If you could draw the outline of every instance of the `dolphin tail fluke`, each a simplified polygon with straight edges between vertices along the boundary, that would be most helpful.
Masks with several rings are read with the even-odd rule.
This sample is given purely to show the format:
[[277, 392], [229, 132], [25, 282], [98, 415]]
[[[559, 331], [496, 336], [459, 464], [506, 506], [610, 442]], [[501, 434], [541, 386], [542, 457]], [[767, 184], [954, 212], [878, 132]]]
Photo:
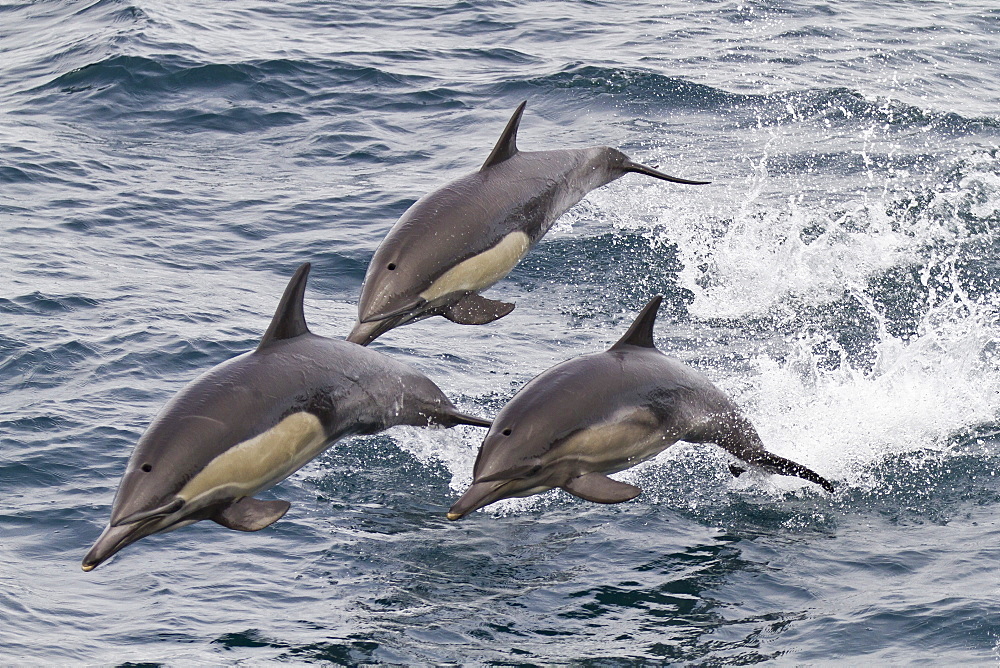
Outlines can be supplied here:
[[679, 178], [668, 175], [654, 168], [627, 160], [622, 167], [625, 172], [630, 172], [639, 173], [670, 182], [688, 185], [703, 185], [711, 183], [710, 181], [698, 181]]
[[616, 481], [601, 473], [593, 472], [569, 480], [561, 488], [573, 495], [592, 502], [608, 504], [621, 503], [635, 498], [642, 492], [641, 488], [622, 482]]
[[474, 293], [467, 296], [451, 306], [442, 314], [445, 318], [457, 324], [472, 325], [478, 325], [490, 323], [507, 315], [514, 310], [515, 304], [486, 298]]
[[444, 413], [433, 418], [433, 423], [446, 427], [452, 427], [458, 425], [468, 425], [484, 427], [488, 428], [492, 425], [491, 421], [471, 415], [463, 413], [451, 406], [450, 410], [446, 410]]
[[[759, 467], [772, 474], [795, 476], [820, 485], [831, 494], [834, 490], [833, 484], [807, 467], [767, 451], [762, 444], [758, 434], [749, 420], [737, 411], [733, 406], [716, 414], [698, 430], [685, 434], [683, 440], [696, 443], [712, 442], [746, 463]], [[741, 467], [730, 465], [730, 472], [737, 477], [746, 471]], [[723, 397], [725, 404], [729, 402]]]
[[281, 518], [290, 509], [290, 503], [282, 500], [263, 501], [249, 497], [244, 498], [228, 506], [211, 517], [213, 521], [229, 529], [248, 532], [258, 531], [272, 524]]
[[790, 460], [766, 451], [758, 451], [745, 456], [745, 460], [749, 463], [760, 467], [771, 473], [798, 477], [822, 486], [827, 492], [833, 493], [835, 488], [833, 484], [807, 467]]

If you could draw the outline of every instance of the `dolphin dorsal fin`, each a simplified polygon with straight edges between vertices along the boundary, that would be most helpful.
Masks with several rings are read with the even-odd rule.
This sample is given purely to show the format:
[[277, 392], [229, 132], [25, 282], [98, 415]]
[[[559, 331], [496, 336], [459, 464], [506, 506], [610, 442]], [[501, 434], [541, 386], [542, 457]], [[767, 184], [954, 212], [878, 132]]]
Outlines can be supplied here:
[[663, 295], [655, 295], [647, 304], [635, 319], [624, 335], [609, 350], [615, 350], [627, 345], [656, 349], [653, 337], [653, 329], [658, 309], [663, 299]]
[[482, 170], [494, 165], [501, 163], [517, 154], [516, 137], [520, 121], [527, 102], [525, 99], [515, 110], [496, 145], [491, 153], [481, 168]]
[[309, 332], [304, 316], [303, 306], [304, 292], [311, 264], [307, 262], [299, 267], [289, 282], [283, 294], [270, 324], [262, 338], [257, 350], [261, 349], [276, 341], [293, 338]]

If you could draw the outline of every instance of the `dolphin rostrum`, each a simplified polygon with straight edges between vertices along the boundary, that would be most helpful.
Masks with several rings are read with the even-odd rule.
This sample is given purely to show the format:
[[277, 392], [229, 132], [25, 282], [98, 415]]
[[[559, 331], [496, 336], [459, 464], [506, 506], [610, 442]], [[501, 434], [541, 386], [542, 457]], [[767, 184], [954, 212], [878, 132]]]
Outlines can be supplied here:
[[206, 518], [239, 531], [259, 531], [281, 518], [291, 505], [284, 500], [259, 500], [253, 496], [277, 484], [343, 436], [375, 433], [395, 425], [490, 425], [489, 421], [460, 413], [431, 379], [402, 363], [353, 343], [316, 336], [309, 331], [303, 313], [303, 298], [310, 264], [300, 266], [285, 290], [269, 327], [256, 349], [217, 365], [187, 385], [162, 408], [133, 450], [113, 503], [110, 522], [82, 562], [83, 571], [90, 571], [129, 544], [152, 534], [172, 530]]
[[358, 319], [347, 340], [365, 345], [390, 329], [438, 314], [459, 324], [487, 324], [510, 313], [515, 305], [482, 297], [479, 293], [505, 277], [551, 227], [555, 220], [592, 190], [633, 171], [671, 182], [696, 185], [707, 183], [676, 178], [630, 160], [624, 153], [610, 147], [530, 152], [518, 151], [516, 135], [526, 102], [520, 103], [481, 169], [458, 179], [419, 199], [399, 218], [375, 252], [366, 273], [359, 302]]
[[[798, 476], [833, 491], [831, 483], [808, 468], [767, 451], [752, 424], [723, 393], [703, 375], [655, 349], [652, 327], [662, 298], [658, 295], [647, 304], [622, 338], [607, 351], [574, 358], [549, 369], [526, 384], [496, 416], [475, 460], [472, 485], [454, 504], [446, 516], [454, 521], [477, 509], [505, 498], [534, 495], [557, 487], [586, 500], [602, 503], [620, 503], [637, 497], [642, 489], [610, 478], [606, 474], [624, 470], [652, 458], [677, 441], [716, 444], [738, 458], [771, 473]], [[729, 466], [736, 476], [744, 470]]]

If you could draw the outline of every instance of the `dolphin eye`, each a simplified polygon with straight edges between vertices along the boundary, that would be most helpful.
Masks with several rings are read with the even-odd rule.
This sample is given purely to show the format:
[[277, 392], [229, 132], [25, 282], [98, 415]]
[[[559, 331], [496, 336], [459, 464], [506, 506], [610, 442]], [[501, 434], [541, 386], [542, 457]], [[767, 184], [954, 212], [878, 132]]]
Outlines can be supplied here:
[[144, 472], [151, 472], [152, 468], [151, 464], [146, 463], [141, 466], [141, 470]]
[[394, 263], [390, 263], [387, 265], [387, 269], [391, 271], [392, 271], [396, 269], [396, 264]]
[[507, 436], [511, 435], [512, 431], [510, 428], [507, 428], [501, 431], [502, 435]]

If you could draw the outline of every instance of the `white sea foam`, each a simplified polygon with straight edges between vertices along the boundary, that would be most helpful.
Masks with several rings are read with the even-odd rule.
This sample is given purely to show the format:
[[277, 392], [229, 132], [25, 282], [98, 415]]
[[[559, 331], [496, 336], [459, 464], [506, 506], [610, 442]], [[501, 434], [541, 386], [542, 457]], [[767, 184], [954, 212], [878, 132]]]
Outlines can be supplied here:
[[[912, 194], [897, 185], [883, 187], [881, 197], [866, 196], [832, 210], [791, 197], [782, 208], [771, 209], [759, 201], [760, 184], [755, 182], [721, 229], [710, 214], [691, 212], [680, 216], [664, 214], [651, 240], [676, 240], [685, 267], [680, 280], [696, 296], [689, 310], [694, 319], [779, 322], [794, 333], [785, 336], [785, 349], [757, 352], [752, 362], [753, 376], [723, 384], [749, 412], [769, 448], [835, 478], [859, 483], [872, 464], [895, 452], [947, 449], [961, 431], [995, 421], [1000, 415], [1000, 310], [996, 295], [973, 296], [975, 277], [962, 276], [960, 266], [993, 241], [1000, 196], [997, 160], [989, 152], [976, 154], [955, 166], [967, 174], [951, 187], [916, 185]], [[853, 360], [840, 348], [835, 332], [797, 315], [802, 309], [819, 307], [847, 296], [875, 323], [874, 361]], [[887, 316], [871, 295], [871, 281], [887, 270], [899, 266], [916, 268], [920, 284], [907, 307], [917, 319], [915, 334], [893, 334]], [[781, 486], [802, 484], [788, 478]]]
[[871, 369], [859, 370], [844, 362], [835, 370], [822, 369], [816, 354], [817, 344], [836, 346], [824, 333], [803, 334], [789, 343], [788, 357], [780, 360], [762, 354], [755, 361], [750, 415], [769, 448], [837, 479], [860, 485], [868, 476], [870, 465], [892, 454], [925, 450], [947, 450], [961, 431], [996, 420], [1000, 412], [1000, 323], [995, 305], [966, 303], [951, 299], [925, 314], [915, 337], [906, 342], [888, 335], [881, 326], [876, 361]]

